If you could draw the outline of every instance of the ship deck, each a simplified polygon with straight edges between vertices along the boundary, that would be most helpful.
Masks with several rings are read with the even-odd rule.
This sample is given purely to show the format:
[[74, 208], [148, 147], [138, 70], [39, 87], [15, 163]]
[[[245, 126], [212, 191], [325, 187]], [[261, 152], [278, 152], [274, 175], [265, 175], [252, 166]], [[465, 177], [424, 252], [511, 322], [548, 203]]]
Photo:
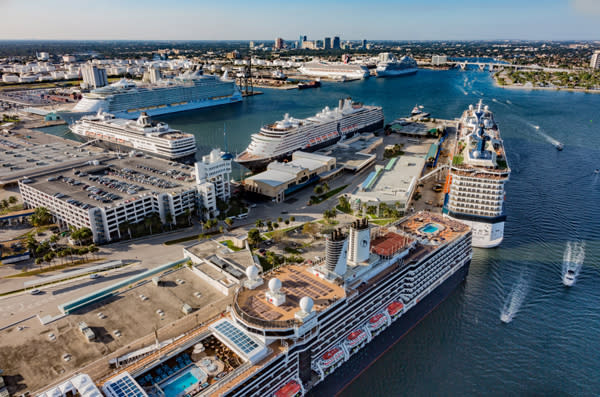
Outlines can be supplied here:
[[[428, 239], [431, 245], [437, 245], [451, 241], [468, 232], [469, 228], [467, 225], [440, 215], [428, 212], [421, 212], [399, 224], [398, 228], [410, 236], [419, 239], [422, 245], [423, 239]], [[431, 232], [422, 230], [429, 225], [433, 225], [438, 229]]]
[[267, 302], [266, 293], [269, 289], [267, 279], [262, 286], [254, 290], [246, 289], [240, 290], [237, 299], [238, 306], [248, 315], [266, 321], [277, 321], [294, 320], [296, 312], [300, 310], [299, 305], [300, 299], [307, 296], [313, 299], [314, 305], [313, 310], [318, 312], [322, 310], [335, 300], [345, 296], [345, 291], [342, 287], [319, 278], [308, 271], [306, 267], [295, 265], [288, 265], [269, 273], [270, 276], [278, 278], [282, 283], [281, 291], [287, 296], [284, 304], [278, 307]]

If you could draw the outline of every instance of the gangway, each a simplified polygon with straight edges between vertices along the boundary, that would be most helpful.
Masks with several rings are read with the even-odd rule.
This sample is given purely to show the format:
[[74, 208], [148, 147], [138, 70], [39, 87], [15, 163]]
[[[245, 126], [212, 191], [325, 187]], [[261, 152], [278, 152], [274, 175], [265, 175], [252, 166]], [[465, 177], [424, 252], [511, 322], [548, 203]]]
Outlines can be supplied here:
[[444, 169], [449, 168], [449, 164], [445, 164], [438, 167], [421, 177], [418, 181], [421, 182], [427, 179], [432, 176], [436, 173]]
[[94, 143], [100, 140], [98, 139], [93, 139], [95, 140], [91, 140], [84, 143], [76, 147], [78, 148], [78, 149]]

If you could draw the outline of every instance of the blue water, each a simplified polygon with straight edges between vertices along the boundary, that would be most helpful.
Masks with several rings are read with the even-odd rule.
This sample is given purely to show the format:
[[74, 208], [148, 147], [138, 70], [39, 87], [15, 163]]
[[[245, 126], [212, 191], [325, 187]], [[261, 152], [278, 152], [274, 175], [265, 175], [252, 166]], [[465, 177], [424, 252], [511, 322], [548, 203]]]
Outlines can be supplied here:
[[420, 231], [424, 232], [425, 233], [433, 233], [439, 230], [439, 228], [437, 225], [433, 224], [430, 223], [420, 229]]
[[166, 396], [171, 397], [177, 396], [180, 393], [184, 392], [187, 388], [196, 384], [200, 381], [192, 374], [191, 369], [188, 369], [185, 373], [179, 376], [173, 381], [162, 388]]
[[[266, 94], [245, 99], [241, 104], [170, 115], [162, 118], [174, 127], [195, 133], [205, 154], [212, 145], [222, 145], [224, 124], [229, 137], [229, 150], [242, 151], [249, 142], [249, 136], [264, 123], [279, 120], [287, 112], [298, 118], [314, 114], [325, 106], [335, 106], [339, 98], [351, 96], [356, 100], [383, 106], [386, 121], [407, 115], [417, 103], [434, 117], [454, 119], [468, 106], [482, 98], [495, 113], [507, 151], [512, 173], [507, 189], [505, 239], [499, 248], [488, 250], [476, 249], [467, 282], [343, 391], [342, 396], [431, 396], [473, 395], [510, 396], [600, 395], [600, 287], [600, 175], [592, 173], [600, 166], [600, 95], [559, 91], [536, 91], [505, 89], [494, 86], [488, 72], [455, 70], [443, 71], [420, 70], [415, 76], [390, 79], [374, 79], [345, 83], [323, 83], [322, 88], [299, 91], [262, 90]], [[563, 253], [568, 241], [585, 241], [585, 260], [576, 285], [570, 289], [563, 287], [561, 279]], [[515, 286], [522, 286], [526, 292], [510, 324], [501, 323], [500, 315]], [[367, 346], [331, 376], [341, 387], [352, 381], [343, 368], [374, 359]], [[561, 153], [552, 146], [552, 138], [562, 142], [566, 147]], [[64, 127], [52, 133], [64, 133]], [[313, 394], [319, 396], [318, 387]]]

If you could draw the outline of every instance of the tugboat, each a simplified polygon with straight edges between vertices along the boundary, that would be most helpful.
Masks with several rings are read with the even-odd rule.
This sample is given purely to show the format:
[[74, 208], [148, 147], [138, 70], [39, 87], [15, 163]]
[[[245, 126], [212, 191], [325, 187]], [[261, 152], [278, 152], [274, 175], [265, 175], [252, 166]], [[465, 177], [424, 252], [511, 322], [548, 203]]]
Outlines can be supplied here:
[[298, 83], [298, 89], [318, 88], [321, 87], [321, 83], [320, 80], [314, 80], [314, 81]]

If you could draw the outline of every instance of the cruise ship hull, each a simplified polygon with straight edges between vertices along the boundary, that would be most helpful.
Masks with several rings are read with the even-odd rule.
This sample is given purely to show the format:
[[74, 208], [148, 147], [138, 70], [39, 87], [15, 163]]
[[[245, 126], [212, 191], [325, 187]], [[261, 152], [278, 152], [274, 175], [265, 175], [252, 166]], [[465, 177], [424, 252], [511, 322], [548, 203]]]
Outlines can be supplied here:
[[107, 101], [101, 100], [96, 101], [97, 103], [89, 106], [87, 110], [81, 110], [76, 107], [68, 114], [72, 116], [94, 113], [101, 109], [115, 115], [118, 118], [135, 119], [139, 117], [142, 112], [144, 112], [150, 116], [156, 116], [204, 108], [229, 104], [239, 102], [243, 99], [241, 93], [237, 93], [232, 96], [218, 99], [213, 99], [201, 101], [191, 101], [185, 104], [173, 105], [165, 105], [161, 107], [149, 108], [129, 112], [127, 109], [110, 109], [110, 105]]
[[376, 73], [377, 77], [395, 77], [409, 75], [416, 74], [418, 70], [417, 68], [409, 68], [411, 69], [397, 70], [376, 70]]
[[498, 246], [503, 242], [504, 227], [506, 216], [502, 216], [487, 221], [478, 221], [476, 217], [454, 213], [450, 210], [447, 217], [456, 220], [469, 226], [472, 230], [472, 246], [476, 248], [493, 248]]
[[195, 162], [195, 158], [196, 152], [178, 157], [168, 156], [156, 153], [142, 149], [129, 146], [109, 141], [92, 139], [92, 138], [76, 134], [80, 139], [87, 142], [94, 141], [94, 146], [96, 146], [107, 149], [112, 151], [116, 151], [126, 153], [133, 151], [137, 152], [141, 152], [148, 155], [171, 161], [175, 161], [186, 164], [191, 164]]
[[[319, 143], [306, 148], [296, 148], [280, 155], [270, 157], [245, 160], [238, 159], [234, 160], [239, 164], [255, 172], [259, 172], [265, 170], [268, 164], [274, 161], [282, 161], [291, 159], [293, 152], [300, 150], [308, 152], [312, 152], [332, 145], [341, 140], [341, 136], [338, 136], [327, 141]], [[349, 138], [358, 133], [376, 131], [382, 129], [384, 122], [380, 121], [344, 135], [344, 138]]]
[[367, 344], [360, 355], [355, 355], [335, 372], [337, 376], [327, 377], [323, 382], [318, 384], [310, 391], [309, 395], [335, 395], [355, 380], [358, 376], [397, 343], [426, 317], [438, 307], [467, 277], [471, 261], [467, 260], [465, 264], [433, 290], [424, 298], [395, 321], [389, 327]]

